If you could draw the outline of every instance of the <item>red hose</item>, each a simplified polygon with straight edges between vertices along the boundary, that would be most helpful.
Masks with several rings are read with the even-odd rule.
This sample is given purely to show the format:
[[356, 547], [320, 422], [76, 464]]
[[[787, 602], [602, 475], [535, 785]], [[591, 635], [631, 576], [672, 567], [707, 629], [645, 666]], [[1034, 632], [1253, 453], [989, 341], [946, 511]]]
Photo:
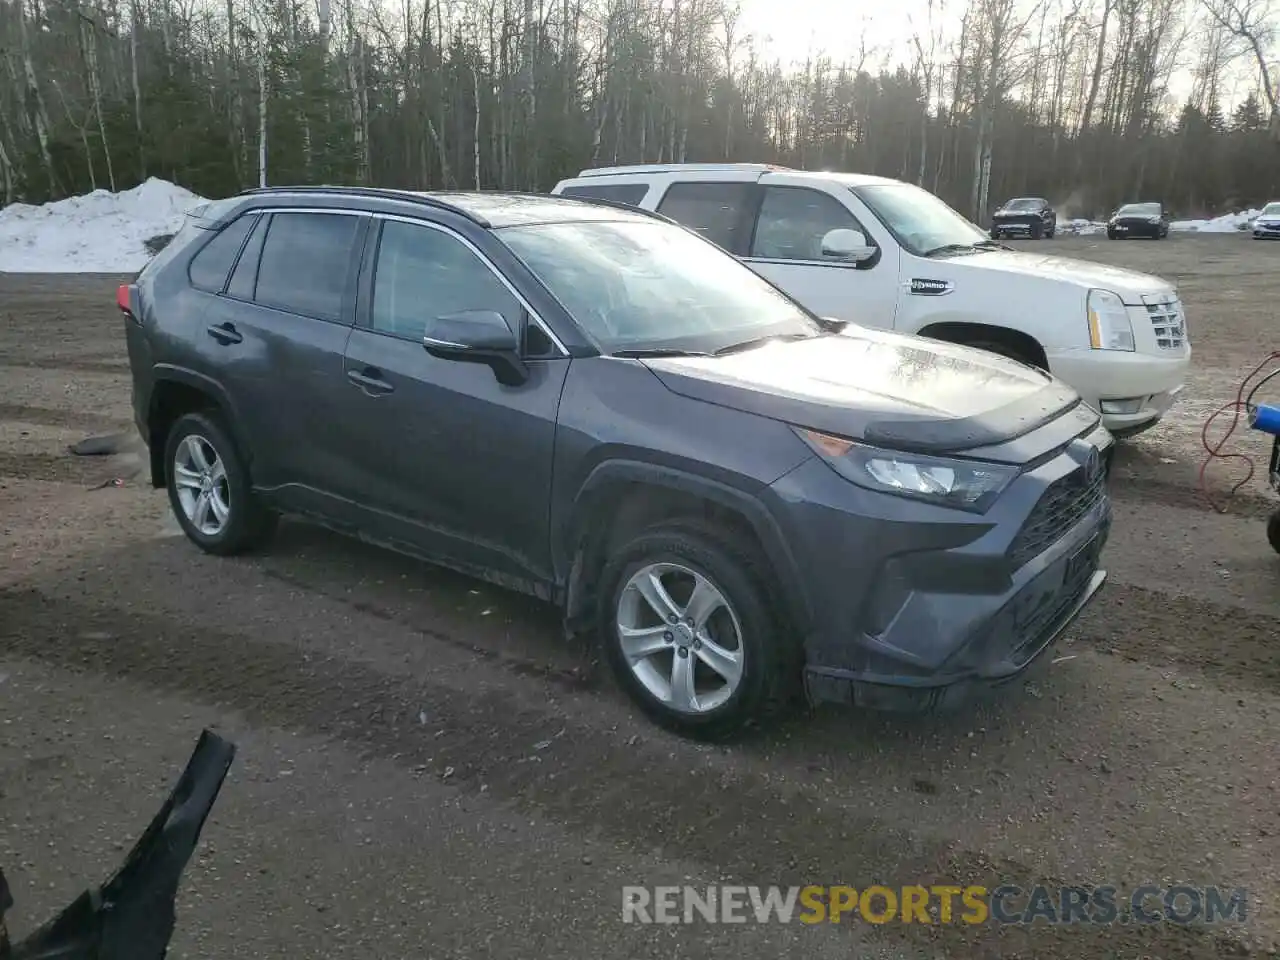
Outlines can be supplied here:
[[[1221, 407], [1208, 417], [1202, 428], [1201, 441], [1207, 455], [1199, 470], [1199, 491], [1208, 504], [1217, 512], [1225, 514], [1230, 500], [1238, 490], [1251, 480], [1255, 472], [1254, 460], [1247, 455], [1236, 453], [1221, 453], [1222, 449], [1238, 427], [1242, 411], [1249, 409], [1245, 396], [1251, 381], [1268, 365], [1280, 359], [1280, 350], [1268, 355], [1241, 383], [1235, 399]], [[1217, 504], [1209, 491], [1206, 478], [1207, 467], [1215, 460], [1242, 460], [1248, 467], [1247, 475], [1232, 486], [1222, 504]], [[1228, 411], [1233, 413], [1232, 421], [1226, 432], [1216, 444], [1211, 445], [1207, 434], [1213, 422]]]

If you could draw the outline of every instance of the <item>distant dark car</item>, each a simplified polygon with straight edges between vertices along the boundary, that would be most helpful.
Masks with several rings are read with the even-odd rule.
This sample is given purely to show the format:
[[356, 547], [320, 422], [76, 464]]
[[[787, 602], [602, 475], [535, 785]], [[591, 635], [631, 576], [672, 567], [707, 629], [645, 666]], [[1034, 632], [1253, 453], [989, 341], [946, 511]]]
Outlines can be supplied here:
[[684, 733], [726, 735], [798, 696], [892, 709], [931, 710], [1015, 678], [1046, 651], [1103, 583], [1098, 559], [1111, 525], [1106, 469], [1113, 443], [1096, 410], [1044, 371], [976, 349], [821, 320], [712, 242], [653, 212], [560, 197], [299, 187], [258, 190], [201, 207], [135, 281], [118, 290], [130, 357], [136, 420], [150, 448], [152, 484], [165, 487], [185, 535], [209, 554], [232, 554], [266, 541], [279, 513], [291, 513], [560, 604], [573, 633], [596, 633], [623, 686], [651, 717]]
[[998, 239], [1002, 236], [1026, 236], [1032, 239], [1053, 238], [1056, 233], [1056, 213], [1047, 200], [1040, 198], [1016, 198], [1008, 201], [993, 214], [990, 234], [993, 239]]
[[1119, 239], [1137, 237], [1144, 237], [1152, 239], [1166, 239], [1169, 233], [1170, 217], [1163, 205], [1155, 202], [1125, 204], [1117, 210], [1108, 221], [1107, 228], [1108, 239]]

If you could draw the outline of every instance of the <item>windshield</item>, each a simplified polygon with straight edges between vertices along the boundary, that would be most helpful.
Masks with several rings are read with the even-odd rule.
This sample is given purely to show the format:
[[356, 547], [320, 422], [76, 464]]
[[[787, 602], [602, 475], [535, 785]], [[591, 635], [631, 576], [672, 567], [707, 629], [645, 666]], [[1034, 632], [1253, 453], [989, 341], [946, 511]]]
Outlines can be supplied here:
[[606, 352], [663, 349], [711, 352], [760, 337], [817, 335], [823, 332], [817, 319], [714, 244], [678, 226], [662, 222], [619, 221], [585, 221], [512, 226], [494, 232], [516, 254]]
[[1280, 216], [1280, 202], [1274, 202], [1266, 205], [1261, 212], [1261, 215], [1272, 216]]
[[1005, 204], [1003, 209], [1010, 211], [1033, 211], [1039, 209], [1041, 201], [1034, 199], [1024, 199], [1011, 200]]
[[936, 196], [917, 186], [903, 183], [860, 185], [850, 188], [894, 236], [905, 249], [918, 256], [925, 256], [942, 248], [967, 247], [990, 240], [987, 234]]
[[1117, 215], [1142, 216], [1161, 216], [1161, 210], [1160, 205], [1156, 203], [1138, 203], [1121, 206]]

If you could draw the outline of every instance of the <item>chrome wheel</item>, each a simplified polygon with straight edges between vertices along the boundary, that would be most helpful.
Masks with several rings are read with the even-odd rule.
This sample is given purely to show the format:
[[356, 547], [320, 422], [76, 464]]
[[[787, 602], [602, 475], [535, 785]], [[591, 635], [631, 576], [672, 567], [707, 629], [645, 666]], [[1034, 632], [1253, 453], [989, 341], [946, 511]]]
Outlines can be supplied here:
[[230, 517], [231, 504], [229, 484], [225, 466], [216, 449], [204, 438], [191, 433], [182, 439], [176, 449], [173, 466], [175, 486], [178, 500], [189, 523], [201, 534], [208, 537], [218, 536], [225, 528]]
[[654, 698], [678, 712], [698, 714], [721, 707], [736, 691], [742, 679], [745, 653], [739, 619], [724, 595], [708, 578], [686, 567], [666, 562], [645, 565], [631, 576], [620, 593], [614, 622], [623, 656], [629, 669]]

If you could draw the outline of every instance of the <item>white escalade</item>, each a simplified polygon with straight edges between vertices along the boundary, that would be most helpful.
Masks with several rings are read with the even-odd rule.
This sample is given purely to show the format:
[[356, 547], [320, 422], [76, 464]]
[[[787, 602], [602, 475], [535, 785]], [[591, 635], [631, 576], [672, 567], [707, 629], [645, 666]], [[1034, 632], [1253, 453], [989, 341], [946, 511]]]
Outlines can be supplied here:
[[983, 348], [1044, 368], [1075, 388], [1103, 416], [1106, 426], [1119, 436], [1133, 435], [1155, 424], [1170, 407], [1183, 385], [1191, 354], [1183, 308], [1173, 284], [1159, 278], [1090, 262], [1007, 249], [934, 195], [914, 185], [874, 176], [800, 171], [763, 164], [684, 164], [613, 167], [589, 170], [556, 185], [553, 194], [624, 203], [663, 214], [718, 243], [817, 314]]

